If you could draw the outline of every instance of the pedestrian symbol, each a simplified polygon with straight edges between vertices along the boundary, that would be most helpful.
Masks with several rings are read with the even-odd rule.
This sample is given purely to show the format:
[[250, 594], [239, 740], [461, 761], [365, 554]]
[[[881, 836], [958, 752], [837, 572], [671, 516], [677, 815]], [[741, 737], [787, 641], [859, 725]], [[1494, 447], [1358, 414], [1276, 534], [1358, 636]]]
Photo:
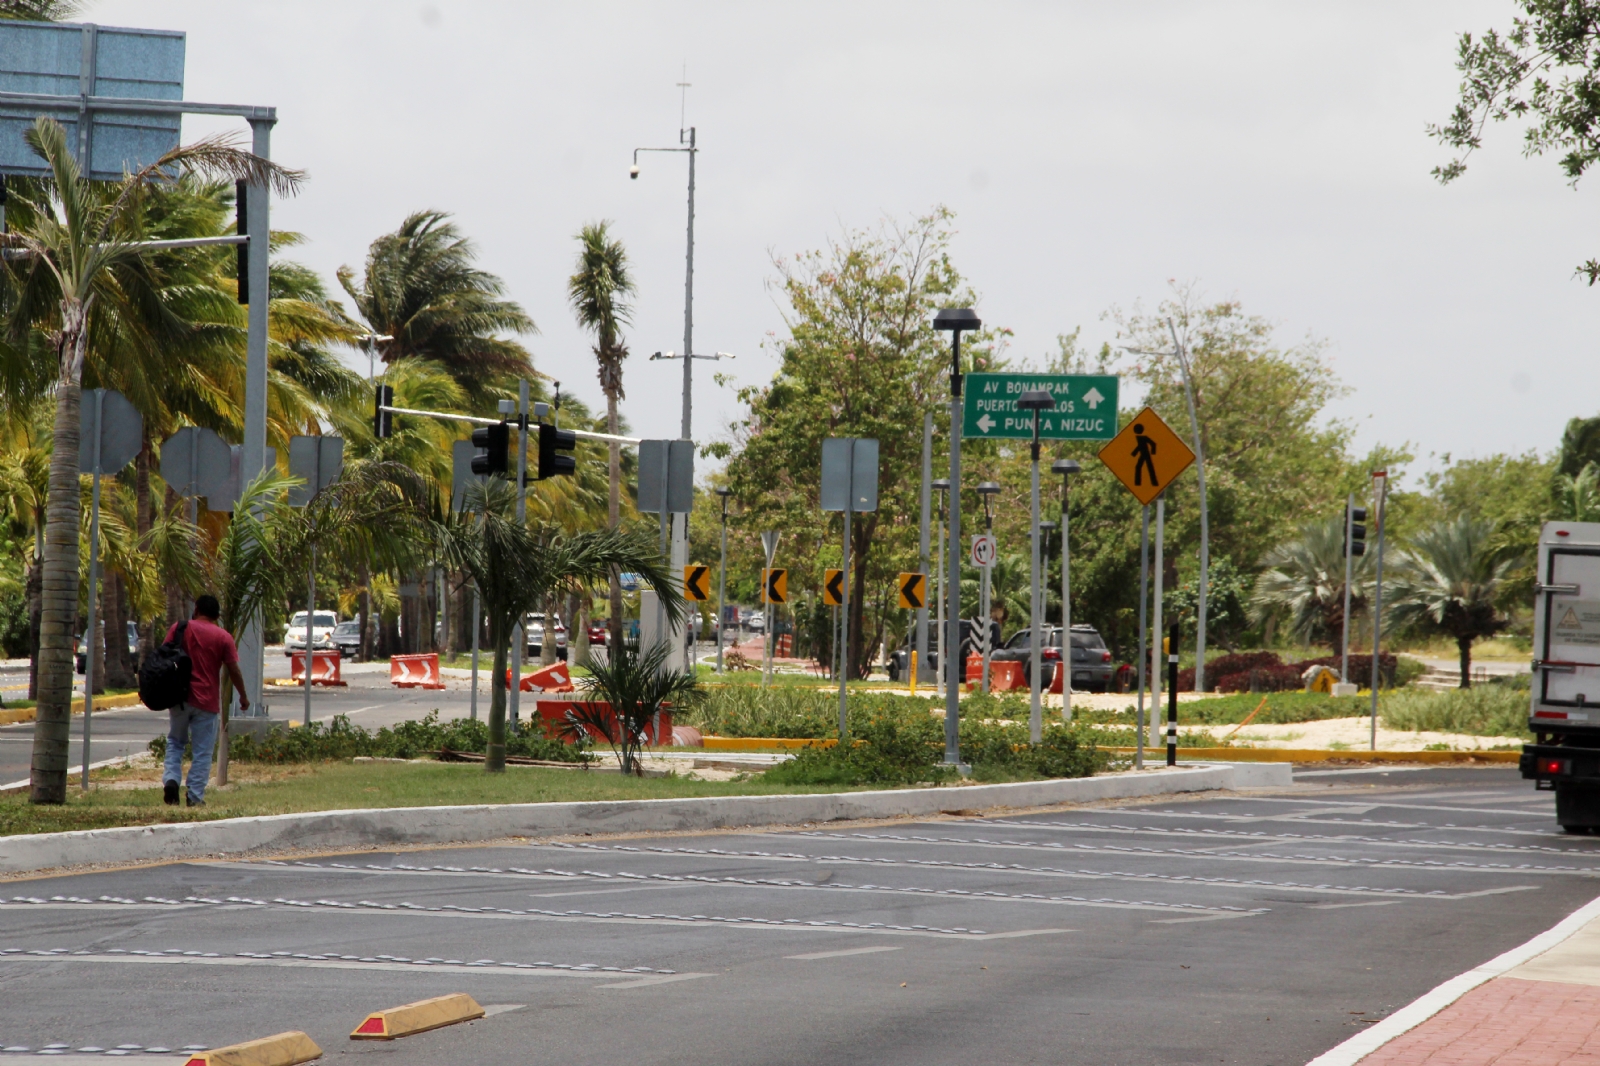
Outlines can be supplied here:
[[703, 602], [709, 599], [709, 567], [704, 565], [688, 565], [683, 568], [684, 590], [684, 595], [686, 599]]
[[919, 572], [900, 572], [897, 582], [899, 607], [903, 609], [923, 609], [926, 605], [926, 575]]
[[1100, 459], [1144, 505], [1150, 504], [1180, 474], [1195, 460], [1194, 451], [1148, 406], [1138, 413], [1099, 453]]
[[763, 576], [762, 602], [770, 604], [783, 604], [787, 602], [787, 568], [764, 568]]
[[826, 569], [824, 573], [823, 594], [823, 600], [826, 605], [833, 606], [840, 606], [843, 601], [843, 585], [844, 571], [840, 569]]

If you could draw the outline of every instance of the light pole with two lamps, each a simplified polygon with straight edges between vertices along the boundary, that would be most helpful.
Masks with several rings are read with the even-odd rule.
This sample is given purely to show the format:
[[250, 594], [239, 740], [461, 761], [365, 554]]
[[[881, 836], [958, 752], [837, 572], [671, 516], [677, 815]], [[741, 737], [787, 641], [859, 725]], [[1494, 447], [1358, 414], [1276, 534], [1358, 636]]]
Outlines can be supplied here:
[[1030, 586], [1030, 739], [1036, 744], [1042, 739], [1041, 679], [1042, 627], [1042, 591], [1040, 529], [1040, 488], [1039, 471], [1040, 449], [1040, 412], [1053, 409], [1056, 405], [1053, 395], [1046, 390], [1028, 390], [1017, 399], [1017, 408], [1032, 412], [1031, 467], [1031, 507], [1030, 530], [1031, 552]]
[[[934, 592], [937, 613], [935, 630], [936, 636], [935, 664], [942, 666], [945, 661], [946, 638], [944, 624], [946, 612], [943, 588], [947, 583], [944, 566], [945, 552], [945, 498], [951, 483], [946, 479], [935, 479], [930, 484], [931, 488], [939, 493], [937, 526], [938, 532], [937, 561]], [[936, 667], [935, 673], [938, 691], [942, 694], [944, 690], [944, 672]]]
[[960, 449], [962, 418], [962, 374], [960, 356], [960, 334], [981, 329], [981, 318], [970, 308], [946, 308], [937, 312], [933, 321], [934, 330], [952, 333], [949, 484], [951, 488], [949, 519], [950, 567], [945, 590], [948, 623], [950, 627], [945, 646], [950, 653], [941, 663], [946, 677], [945, 765], [966, 771], [959, 759], [959, 700], [961, 677], [959, 622], [960, 610], [959, 598], [960, 572], [958, 545], [960, 532]]

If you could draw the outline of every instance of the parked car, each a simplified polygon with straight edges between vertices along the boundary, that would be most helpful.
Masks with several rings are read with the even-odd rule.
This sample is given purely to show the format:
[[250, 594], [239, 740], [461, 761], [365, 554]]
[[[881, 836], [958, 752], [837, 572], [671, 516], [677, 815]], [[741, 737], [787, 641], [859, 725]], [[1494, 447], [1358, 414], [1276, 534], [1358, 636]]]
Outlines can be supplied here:
[[[1079, 624], [1071, 626], [1071, 684], [1075, 690], [1110, 691], [1114, 669], [1111, 653], [1094, 626]], [[1025, 628], [1014, 634], [1003, 647], [991, 653], [991, 661], [1018, 661], [1022, 663], [1024, 679], [1031, 685], [1031, 631]], [[1046, 682], [1053, 681], [1055, 666], [1062, 658], [1061, 627], [1045, 627], [1040, 652]]]
[[745, 627], [754, 632], [760, 633], [765, 631], [766, 623], [764, 612], [758, 611], [752, 611], [745, 620]]
[[[332, 635], [338, 620], [335, 612], [316, 611], [312, 619], [311, 628], [313, 651], [327, 651], [336, 650]], [[285, 625], [284, 638], [284, 648], [286, 657], [293, 652], [305, 650], [306, 612], [300, 611], [295, 613]]]
[[[351, 620], [337, 623], [332, 630], [331, 639], [340, 652], [342, 658], [353, 658], [360, 654], [361, 645], [360, 620]], [[312, 631], [315, 633], [315, 624]]]
[[588, 626], [588, 638], [592, 647], [605, 647], [609, 638], [609, 631], [605, 622], [594, 622]]
[[[139, 638], [137, 624], [129, 619], [126, 623], [129, 656], [137, 663]], [[75, 640], [76, 669], [78, 674], [85, 674], [87, 669], [87, 660], [84, 635], [80, 634]]]
[[[531, 656], [541, 656], [545, 630], [545, 616], [543, 612], [530, 612], [526, 617], [524, 628], [527, 654]], [[557, 659], [564, 662], [567, 658], [568, 637], [566, 628], [558, 615], [551, 618], [554, 635]]]
[[[890, 682], [899, 682], [908, 676], [910, 647], [908, 643], [903, 644], [890, 655], [887, 668], [888, 675]], [[934, 669], [938, 669], [938, 642], [934, 622], [930, 619], [929, 628], [929, 647], [928, 658]], [[972, 622], [963, 618], [960, 622], [960, 635], [963, 646], [969, 648], [972, 642]]]

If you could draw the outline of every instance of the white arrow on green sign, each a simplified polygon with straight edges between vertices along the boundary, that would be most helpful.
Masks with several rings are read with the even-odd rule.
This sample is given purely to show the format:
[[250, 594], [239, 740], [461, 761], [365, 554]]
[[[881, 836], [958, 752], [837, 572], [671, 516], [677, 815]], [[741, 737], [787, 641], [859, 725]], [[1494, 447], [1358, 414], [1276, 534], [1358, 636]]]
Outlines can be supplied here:
[[1106, 440], [1116, 435], [1120, 379], [1113, 375], [1057, 375], [1014, 373], [974, 373], [964, 376], [964, 403], [963, 436], [967, 438], [1032, 438], [1033, 412], [1018, 409], [1015, 402], [1026, 391], [1049, 391], [1056, 399], [1055, 409], [1038, 412], [1040, 439], [1069, 440]]

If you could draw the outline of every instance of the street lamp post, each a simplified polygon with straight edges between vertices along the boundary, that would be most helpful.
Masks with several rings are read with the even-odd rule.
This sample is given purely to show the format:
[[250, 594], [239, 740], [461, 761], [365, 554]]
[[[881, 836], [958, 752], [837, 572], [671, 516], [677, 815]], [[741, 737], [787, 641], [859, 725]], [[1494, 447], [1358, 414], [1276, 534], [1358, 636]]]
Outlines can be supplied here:
[[1062, 652], [1063, 696], [1063, 719], [1071, 722], [1071, 706], [1072, 658], [1068, 532], [1069, 534], [1068, 512], [1070, 477], [1081, 472], [1081, 466], [1076, 460], [1062, 459], [1052, 463], [1052, 472], [1063, 477], [1063, 489], [1060, 526], [1062, 535]]
[[[981, 691], [987, 695], [990, 690], [990, 669], [992, 648], [991, 587], [992, 563], [982, 566], [979, 628], [981, 632], [980, 646], [982, 650], [981, 673]], [[992, 481], [980, 482], [976, 489], [983, 503], [986, 535], [992, 536], [992, 515], [991, 498], [1000, 492], [1000, 485]]]
[[725, 613], [726, 579], [726, 532], [728, 512], [728, 501], [732, 491], [725, 487], [719, 487], [712, 490], [721, 498], [721, 537], [719, 575], [719, 592], [716, 624], [717, 640], [717, 673], [724, 673], [724, 644], [723, 617]]
[[952, 350], [949, 477], [950, 497], [949, 521], [950, 569], [945, 590], [949, 629], [945, 646], [950, 652], [942, 662], [946, 677], [945, 764], [960, 769], [959, 740], [960, 641], [959, 636], [959, 555], [957, 548], [960, 532], [960, 449], [962, 418], [962, 373], [960, 357], [960, 333], [981, 329], [981, 318], [970, 308], [947, 308], [935, 313], [933, 329], [952, 333]]
[[[931, 482], [931, 488], [939, 493], [938, 512], [938, 537], [935, 598], [937, 614], [936, 623], [936, 661], [941, 667], [945, 662], [945, 602], [942, 589], [948, 584], [944, 571], [945, 549], [945, 499], [951, 483], [946, 479], [936, 479]], [[945, 690], [943, 669], [935, 669], [939, 694], [943, 694]]]
[[1030, 529], [1031, 551], [1030, 589], [1030, 739], [1037, 744], [1042, 738], [1041, 678], [1042, 668], [1042, 593], [1040, 527], [1040, 489], [1039, 470], [1040, 450], [1039, 431], [1040, 411], [1055, 409], [1055, 399], [1049, 391], [1031, 389], [1018, 397], [1017, 408], [1032, 411], [1031, 470], [1031, 506]]

